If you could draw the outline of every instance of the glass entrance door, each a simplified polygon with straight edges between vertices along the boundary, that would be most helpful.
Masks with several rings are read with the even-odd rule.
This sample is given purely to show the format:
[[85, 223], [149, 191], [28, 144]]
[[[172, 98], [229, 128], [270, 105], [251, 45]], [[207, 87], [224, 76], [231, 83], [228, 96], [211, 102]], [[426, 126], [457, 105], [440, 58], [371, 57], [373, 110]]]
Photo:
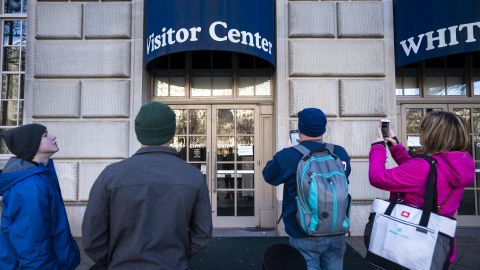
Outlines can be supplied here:
[[413, 152], [419, 145], [420, 124], [424, 116], [429, 112], [433, 110], [440, 110], [451, 111], [464, 119], [467, 124], [471, 142], [469, 150], [475, 160], [476, 172], [476, 179], [470, 186], [466, 188], [456, 217], [460, 226], [478, 226], [480, 223], [480, 104], [405, 104], [401, 106], [402, 115], [401, 120], [402, 134], [401, 139], [406, 145], [409, 150]]
[[459, 226], [478, 226], [480, 223], [480, 104], [449, 104], [449, 110], [464, 119], [468, 126], [468, 130], [470, 135], [470, 141], [471, 145], [469, 151], [472, 155], [475, 161], [476, 175], [476, 179], [470, 186], [466, 188], [459, 208], [457, 214], [458, 214], [457, 218]]
[[204, 173], [210, 192], [214, 227], [254, 227], [259, 225], [259, 216], [257, 182], [260, 173], [258, 169], [259, 159], [255, 146], [258, 138], [258, 109], [256, 105], [194, 105], [192, 106], [171, 106], [177, 116], [177, 130], [171, 146], [176, 149], [180, 157], [198, 168]]

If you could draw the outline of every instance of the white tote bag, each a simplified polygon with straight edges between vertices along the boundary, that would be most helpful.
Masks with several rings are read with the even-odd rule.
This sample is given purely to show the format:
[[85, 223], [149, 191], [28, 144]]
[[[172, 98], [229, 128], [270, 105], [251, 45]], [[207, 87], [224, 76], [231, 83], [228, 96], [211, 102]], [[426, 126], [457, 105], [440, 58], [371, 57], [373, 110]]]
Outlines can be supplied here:
[[448, 263], [453, 245], [453, 239], [456, 227], [456, 220], [435, 213], [431, 210], [437, 210], [436, 189], [436, 170], [434, 165], [435, 161], [431, 157], [426, 158], [421, 156], [431, 163], [431, 167], [427, 184], [423, 210], [413, 207], [394, 202], [389, 202], [378, 199], [374, 200], [370, 217], [370, 227], [367, 223], [366, 234], [369, 239], [368, 250], [366, 260], [377, 267], [384, 269], [403, 269], [428, 270], [441, 269]]

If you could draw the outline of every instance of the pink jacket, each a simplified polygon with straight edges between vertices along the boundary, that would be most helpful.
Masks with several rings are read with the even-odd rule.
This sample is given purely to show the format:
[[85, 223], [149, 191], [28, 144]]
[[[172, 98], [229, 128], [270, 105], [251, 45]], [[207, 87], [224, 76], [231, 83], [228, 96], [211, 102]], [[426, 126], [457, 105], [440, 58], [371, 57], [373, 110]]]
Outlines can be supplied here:
[[[371, 147], [369, 158], [370, 162], [369, 167], [369, 179], [371, 184], [380, 189], [392, 192], [391, 198], [397, 193], [403, 193], [404, 203], [413, 206], [423, 206], [425, 187], [430, 166], [424, 159], [411, 157], [403, 145], [398, 144], [389, 148], [392, 156], [399, 166], [387, 170], [385, 166], [386, 160], [386, 147], [381, 144], [376, 144]], [[453, 217], [459, 206], [464, 192], [464, 188], [472, 184], [475, 178], [475, 165], [472, 156], [467, 152], [462, 152], [455, 151], [436, 154], [432, 156], [437, 162], [437, 196], [439, 205], [444, 204], [439, 211], [439, 213], [446, 216]], [[450, 262], [454, 261], [456, 253], [454, 249]]]

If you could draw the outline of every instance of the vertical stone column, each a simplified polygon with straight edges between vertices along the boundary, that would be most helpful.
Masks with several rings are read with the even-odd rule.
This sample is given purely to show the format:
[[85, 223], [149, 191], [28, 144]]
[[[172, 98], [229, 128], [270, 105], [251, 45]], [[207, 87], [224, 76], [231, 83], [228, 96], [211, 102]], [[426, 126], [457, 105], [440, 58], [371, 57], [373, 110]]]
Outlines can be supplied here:
[[57, 136], [60, 151], [54, 155], [62, 191], [74, 236], [81, 236], [80, 228], [86, 203], [91, 186], [98, 175], [105, 166], [130, 156], [136, 146], [131, 119], [141, 104], [143, 91], [142, 66], [142, 47], [140, 41], [143, 31], [143, 1], [82, 1], [39, 1], [29, 1], [26, 81], [25, 92], [25, 123], [37, 122], [46, 125], [49, 131]]
[[[361, 203], [386, 194], [370, 186], [368, 179], [368, 154], [371, 142], [376, 136], [376, 128], [381, 118], [390, 117], [395, 127], [395, 85], [393, 39], [392, 1], [285, 1], [277, 5], [277, 28], [277, 43], [280, 48], [278, 58], [287, 58], [278, 61], [277, 70], [277, 136], [277, 150], [288, 145], [288, 128], [297, 129], [297, 112], [307, 107], [319, 107], [326, 113], [328, 118], [326, 141], [344, 146], [352, 157], [352, 173], [350, 177], [350, 192], [357, 202], [352, 209], [352, 234], [363, 234], [364, 225], [368, 216], [369, 203]], [[278, 99], [288, 97], [288, 112], [284, 109], [285, 102]], [[280, 28], [283, 19], [288, 20], [288, 24]]]

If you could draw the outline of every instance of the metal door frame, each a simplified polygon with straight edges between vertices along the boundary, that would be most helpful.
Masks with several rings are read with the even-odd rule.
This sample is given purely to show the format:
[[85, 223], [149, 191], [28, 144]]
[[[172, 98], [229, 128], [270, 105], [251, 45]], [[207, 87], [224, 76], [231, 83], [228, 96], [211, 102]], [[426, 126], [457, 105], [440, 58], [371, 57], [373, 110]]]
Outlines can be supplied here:
[[[206, 134], [207, 138], [206, 179], [209, 190], [212, 209], [212, 214], [213, 226], [216, 228], [230, 228], [257, 227], [261, 224], [259, 215], [260, 211], [262, 175], [259, 164], [261, 159], [261, 149], [258, 145], [260, 140], [260, 113], [259, 105], [255, 104], [220, 104], [218, 105], [169, 105], [173, 109], [205, 109], [207, 120], [207, 130]], [[216, 112], [217, 109], [254, 109], [254, 158], [253, 162], [255, 171], [254, 176], [254, 216], [217, 216], [217, 194], [215, 186], [216, 180], [216, 153], [217, 149], [216, 138], [216, 125], [217, 121]], [[190, 146], [187, 142], [186, 147]], [[236, 201], [235, 208], [236, 210]]]
[[[211, 163], [210, 172], [216, 172], [216, 155], [214, 154], [217, 150], [216, 137], [216, 126], [217, 120], [216, 115], [216, 110], [221, 109], [254, 109], [254, 158], [253, 162], [255, 171], [254, 176], [254, 216], [218, 216], [216, 211], [217, 207], [217, 194], [215, 186], [216, 182], [216, 174], [211, 173], [210, 178], [211, 193], [212, 213], [213, 223], [215, 227], [228, 227], [232, 228], [239, 227], [255, 227], [259, 226], [260, 190], [261, 180], [261, 173], [257, 165], [260, 160], [260, 148], [258, 145], [260, 133], [259, 134], [260, 123], [259, 106], [254, 104], [245, 105], [241, 104], [238, 105], [231, 104], [227, 105], [211, 105], [211, 115], [212, 119], [211, 132], [211, 149], [212, 155], [210, 155]], [[234, 205], [234, 209], [237, 209], [237, 203], [235, 200]]]

